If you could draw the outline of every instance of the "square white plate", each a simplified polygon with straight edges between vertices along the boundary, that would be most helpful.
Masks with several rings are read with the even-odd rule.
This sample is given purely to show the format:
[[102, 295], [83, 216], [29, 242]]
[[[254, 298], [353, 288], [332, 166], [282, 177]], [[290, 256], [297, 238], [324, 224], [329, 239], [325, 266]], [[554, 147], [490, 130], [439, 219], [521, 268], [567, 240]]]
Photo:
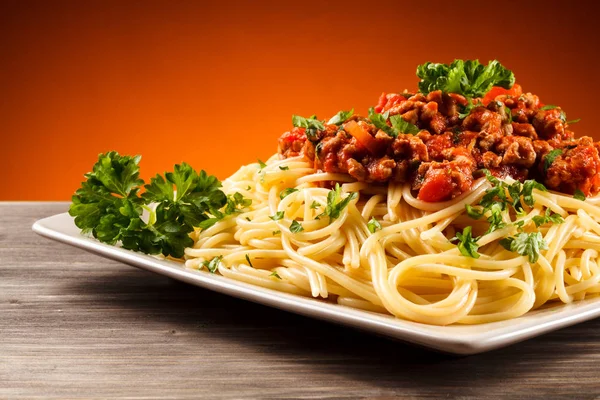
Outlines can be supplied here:
[[40, 235], [71, 245], [108, 258], [116, 260], [198, 286], [218, 292], [307, 316], [342, 324], [450, 353], [461, 354], [474, 354], [502, 347], [554, 330], [588, 320], [600, 316], [600, 296], [590, 299], [566, 305], [558, 303], [553, 306], [531, 312], [521, 317], [512, 320], [473, 326], [433, 326], [401, 320], [394, 317], [355, 309], [323, 301], [280, 292], [244, 283], [204, 271], [187, 269], [181, 264], [173, 261], [165, 260], [101, 243], [92, 238], [82, 235], [68, 214], [63, 213], [37, 221], [33, 226], [33, 230]]

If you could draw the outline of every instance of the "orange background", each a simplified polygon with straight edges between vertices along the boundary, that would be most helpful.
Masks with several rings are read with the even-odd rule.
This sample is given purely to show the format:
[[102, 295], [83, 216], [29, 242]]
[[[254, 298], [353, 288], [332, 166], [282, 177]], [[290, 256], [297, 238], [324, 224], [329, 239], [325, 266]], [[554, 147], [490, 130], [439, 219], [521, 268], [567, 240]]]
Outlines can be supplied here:
[[598, 117], [600, 78], [598, 22], [594, 11], [581, 2], [459, 2], [439, 1], [303, 2], [161, 1], [0, 1], [0, 145], [2, 150], [0, 200], [67, 200], [101, 152], [116, 150], [125, 154], [142, 154], [142, 177], [170, 169], [174, 163], [186, 161], [223, 179], [243, 164], [267, 158], [276, 150], [276, 138], [291, 126], [291, 114], [329, 116], [341, 109], [353, 108], [362, 113], [375, 104], [381, 92], [416, 88], [415, 66], [426, 61], [449, 62], [456, 58], [498, 59], [516, 73], [517, 82], [549, 104], [561, 105], [570, 119], [583, 118], [574, 128], [577, 134], [600, 137], [593, 122]]

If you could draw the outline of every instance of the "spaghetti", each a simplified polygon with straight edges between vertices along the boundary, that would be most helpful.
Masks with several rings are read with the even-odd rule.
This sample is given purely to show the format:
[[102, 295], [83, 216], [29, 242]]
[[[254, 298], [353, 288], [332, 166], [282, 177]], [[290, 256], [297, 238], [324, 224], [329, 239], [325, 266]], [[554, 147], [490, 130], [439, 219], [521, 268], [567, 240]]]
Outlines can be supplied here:
[[[505, 213], [506, 226], [482, 235], [478, 241], [480, 259], [464, 257], [449, 239], [466, 226], [473, 226], [474, 231], [483, 232], [487, 224], [483, 221], [474, 221], [465, 213], [465, 205], [475, 205], [492, 186], [484, 177], [476, 181], [471, 190], [449, 201], [430, 203], [415, 199], [408, 184], [375, 185], [357, 181], [346, 175], [318, 172], [302, 157], [282, 159], [274, 155], [262, 169], [258, 164], [246, 165], [222, 183], [226, 194], [240, 193], [253, 202], [250, 208], [234, 217], [222, 220], [206, 230], [193, 232], [194, 246], [185, 250], [186, 267], [202, 268], [206, 261], [219, 257], [218, 272], [226, 277], [285, 292], [328, 299], [339, 304], [394, 315], [399, 318], [430, 324], [476, 324], [515, 318], [550, 301], [571, 302], [600, 292], [600, 268], [597, 263], [600, 246], [600, 210], [596, 206], [599, 199], [592, 198], [582, 201], [566, 195], [534, 189], [535, 204], [517, 217], [516, 223], [509, 224], [510, 214]], [[538, 228], [547, 244], [536, 262], [503, 248], [498, 242], [521, 229], [534, 228], [533, 218], [544, 214], [547, 208], [564, 218], [563, 224], [546, 224]], [[342, 192], [359, 194], [335, 219], [317, 218], [327, 203], [328, 189], [323, 187], [333, 181], [342, 182]], [[367, 223], [373, 218], [380, 222], [381, 229], [372, 234]], [[300, 221], [303, 230], [295, 233], [290, 230], [293, 221]], [[290, 193], [281, 200], [280, 195], [285, 188]], [[278, 221], [272, 217], [284, 213]]]

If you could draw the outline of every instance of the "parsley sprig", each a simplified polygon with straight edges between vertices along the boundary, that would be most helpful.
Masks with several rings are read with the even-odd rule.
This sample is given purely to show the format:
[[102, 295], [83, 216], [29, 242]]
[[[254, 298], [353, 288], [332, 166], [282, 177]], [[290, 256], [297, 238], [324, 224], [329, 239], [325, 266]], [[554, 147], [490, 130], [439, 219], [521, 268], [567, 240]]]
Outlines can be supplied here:
[[337, 182], [334, 189], [330, 190], [327, 197], [327, 204], [323, 213], [319, 214], [317, 218], [324, 216], [328, 216], [332, 220], [339, 218], [340, 215], [344, 208], [353, 200], [358, 197], [358, 194], [354, 192], [342, 199], [342, 193], [340, 185]]
[[[161, 254], [178, 258], [183, 256], [185, 248], [194, 244], [189, 235], [195, 228], [205, 229], [227, 216], [238, 212], [251, 204], [251, 200], [245, 198], [239, 193], [228, 197], [220, 190], [221, 184], [216, 177], [207, 175], [205, 171], [197, 172], [189, 165], [185, 163], [174, 166], [174, 171], [153, 177], [144, 187], [145, 191], [142, 195], [138, 194], [145, 182], [139, 178], [139, 166], [140, 156], [122, 156], [113, 151], [100, 155], [91, 172], [85, 174], [85, 180], [72, 198], [69, 214], [74, 217], [76, 226], [86, 233], [90, 233], [100, 241], [112, 245], [120, 241], [123, 248], [150, 254]], [[146, 220], [141, 217], [144, 210], [149, 211], [149, 216]]]

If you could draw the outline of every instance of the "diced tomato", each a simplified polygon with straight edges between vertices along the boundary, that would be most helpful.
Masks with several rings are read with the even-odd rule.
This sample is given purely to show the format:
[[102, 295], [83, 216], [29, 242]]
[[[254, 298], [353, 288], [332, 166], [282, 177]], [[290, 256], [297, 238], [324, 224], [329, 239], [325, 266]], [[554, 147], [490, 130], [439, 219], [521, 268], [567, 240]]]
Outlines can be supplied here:
[[418, 194], [418, 199], [428, 202], [437, 202], [450, 199], [453, 191], [452, 180], [446, 169], [429, 169], [426, 174], [423, 184]]
[[382, 113], [380, 112], [384, 109], [383, 108], [387, 102], [387, 95], [384, 91], [379, 98], [378, 103], [374, 108], [374, 110], [378, 113]]
[[378, 152], [379, 146], [375, 138], [355, 121], [350, 121], [344, 125], [344, 130], [354, 137], [363, 146], [372, 154], [376, 154]]
[[521, 86], [515, 83], [511, 89], [507, 89], [497, 86], [492, 87], [488, 93], [483, 97], [482, 101], [485, 106], [490, 102], [494, 100], [497, 96], [504, 95], [509, 95], [514, 97], [518, 97], [522, 94], [522, 90]]
[[290, 131], [283, 134], [280, 139], [282, 141], [292, 143], [290, 142], [302, 141], [306, 141], [305, 128], [301, 128], [295, 127]]

